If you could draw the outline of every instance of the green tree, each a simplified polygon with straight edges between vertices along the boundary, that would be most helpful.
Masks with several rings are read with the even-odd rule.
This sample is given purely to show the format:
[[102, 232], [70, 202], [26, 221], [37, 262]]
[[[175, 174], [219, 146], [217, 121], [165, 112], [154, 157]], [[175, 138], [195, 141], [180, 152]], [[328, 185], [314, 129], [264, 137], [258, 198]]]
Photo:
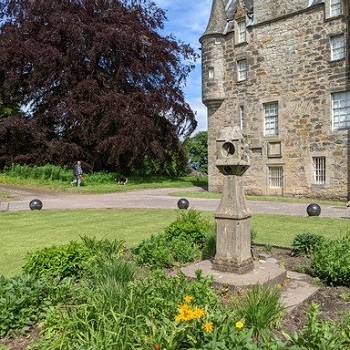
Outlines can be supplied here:
[[5, 106], [17, 106], [17, 112], [0, 119], [0, 163], [69, 164], [77, 158], [82, 159], [94, 169], [120, 170], [126, 173], [132, 169], [142, 169], [145, 159], [151, 159], [166, 168], [175, 162], [185, 165], [186, 159], [179, 137], [191, 135], [196, 126], [194, 114], [184, 99], [182, 88], [197, 56], [192, 48], [171, 36], [163, 37], [159, 33], [166, 19], [165, 12], [149, 0], [30, 0], [2, 0], [0, 4], [0, 72], [2, 77], [1, 96]]
[[191, 167], [198, 171], [203, 173], [207, 173], [208, 169], [208, 135], [207, 131], [201, 131], [193, 136], [188, 138], [184, 141], [184, 145], [189, 163]]

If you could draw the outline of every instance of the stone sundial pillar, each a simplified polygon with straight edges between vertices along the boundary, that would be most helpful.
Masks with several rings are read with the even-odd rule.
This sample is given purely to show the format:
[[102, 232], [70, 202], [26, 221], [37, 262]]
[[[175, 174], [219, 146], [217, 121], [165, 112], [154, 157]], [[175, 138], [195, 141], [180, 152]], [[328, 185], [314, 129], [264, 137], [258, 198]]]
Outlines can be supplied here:
[[254, 267], [251, 251], [251, 214], [247, 207], [242, 182], [242, 176], [250, 165], [248, 146], [245, 142], [245, 138], [241, 133], [238, 127], [226, 127], [221, 132], [216, 142], [217, 148], [216, 166], [224, 176], [221, 202], [215, 214], [216, 228], [216, 254], [212, 265], [212, 269], [231, 273], [244, 274], [252, 270]]

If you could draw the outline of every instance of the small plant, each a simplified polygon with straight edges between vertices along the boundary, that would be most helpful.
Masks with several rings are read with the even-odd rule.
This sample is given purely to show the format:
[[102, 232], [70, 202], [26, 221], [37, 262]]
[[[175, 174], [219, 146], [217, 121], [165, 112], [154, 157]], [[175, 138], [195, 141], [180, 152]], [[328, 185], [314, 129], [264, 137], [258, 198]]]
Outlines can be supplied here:
[[343, 332], [333, 320], [321, 320], [320, 317], [319, 305], [312, 302], [309, 311], [306, 313], [308, 320], [300, 333], [296, 332], [291, 336], [285, 334], [287, 339], [291, 342], [291, 344], [300, 346], [304, 349], [323, 350], [327, 349], [338, 350], [347, 349], [349, 345], [349, 339]]
[[255, 228], [251, 228], [251, 243], [255, 243], [255, 241], [258, 235], [257, 229]]
[[291, 255], [294, 256], [301, 255], [305, 255], [309, 256], [312, 252], [315, 246], [319, 243], [322, 238], [322, 236], [316, 234], [308, 233], [303, 233], [296, 235], [293, 240], [291, 248]]
[[267, 253], [271, 253], [272, 249], [272, 245], [270, 244], [265, 244], [264, 247], [265, 252]]
[[262, 285], [256, 285], [244, 295], [235, 301], [234, 304], [238, 318], [244, 320], [247, 327], [253, 330], [255, 335], [261, 335], [272, 327], [280, 322], [282, 318], [284, 309], [280, 301], [280, 293], [279, 288]]

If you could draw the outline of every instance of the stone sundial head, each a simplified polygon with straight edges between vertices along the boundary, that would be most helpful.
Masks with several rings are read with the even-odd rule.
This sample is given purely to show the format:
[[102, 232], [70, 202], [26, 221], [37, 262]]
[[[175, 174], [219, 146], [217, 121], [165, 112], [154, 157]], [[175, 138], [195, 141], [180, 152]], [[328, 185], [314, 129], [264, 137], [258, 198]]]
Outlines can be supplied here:
[[235, 127], [227, 127], [222, 129], [216, 141], [216, 146], [217, 150], [216, 155], [216, 165], [220, 172], [226, 175], [236, 175], [241, 176], [249, 168], [250, 164], [249, 157], [247, 153], [247, 149], [248, 149], [245, 138], [236, 125]]

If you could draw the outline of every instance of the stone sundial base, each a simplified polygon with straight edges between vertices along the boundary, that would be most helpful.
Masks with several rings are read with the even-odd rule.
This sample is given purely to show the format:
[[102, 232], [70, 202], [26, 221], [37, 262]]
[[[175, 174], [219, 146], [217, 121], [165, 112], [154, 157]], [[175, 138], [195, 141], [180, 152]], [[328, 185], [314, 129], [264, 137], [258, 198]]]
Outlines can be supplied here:
[[256, 262], [253, 262], [253, 269], [245, 274], [237, 274], [230, 272], [226, 272], [214, 270], [212, 261], [208, 260], [204, 260], [181, 268], [181, 272], [190, 278], [196, 278], [196, 271], [201, 270], [203, 276], [212, 276], [215, 284], [228, 286], [232, 289], [238, 288], [251, 287], [258, 284], [265, 285], [276, 285], [281, 283], [287, 278], [287, 271], [279, 266], [277, 263], [260, 261]]
[[239, 261], [235, 259], [221, 259], [215, 258], [212, 263], [212, 269], [223, 272], [228, 272], [238, 274], [245, 274], [253, 270], [254, 266], [253, 261], [251, 258], [244, 261]]

